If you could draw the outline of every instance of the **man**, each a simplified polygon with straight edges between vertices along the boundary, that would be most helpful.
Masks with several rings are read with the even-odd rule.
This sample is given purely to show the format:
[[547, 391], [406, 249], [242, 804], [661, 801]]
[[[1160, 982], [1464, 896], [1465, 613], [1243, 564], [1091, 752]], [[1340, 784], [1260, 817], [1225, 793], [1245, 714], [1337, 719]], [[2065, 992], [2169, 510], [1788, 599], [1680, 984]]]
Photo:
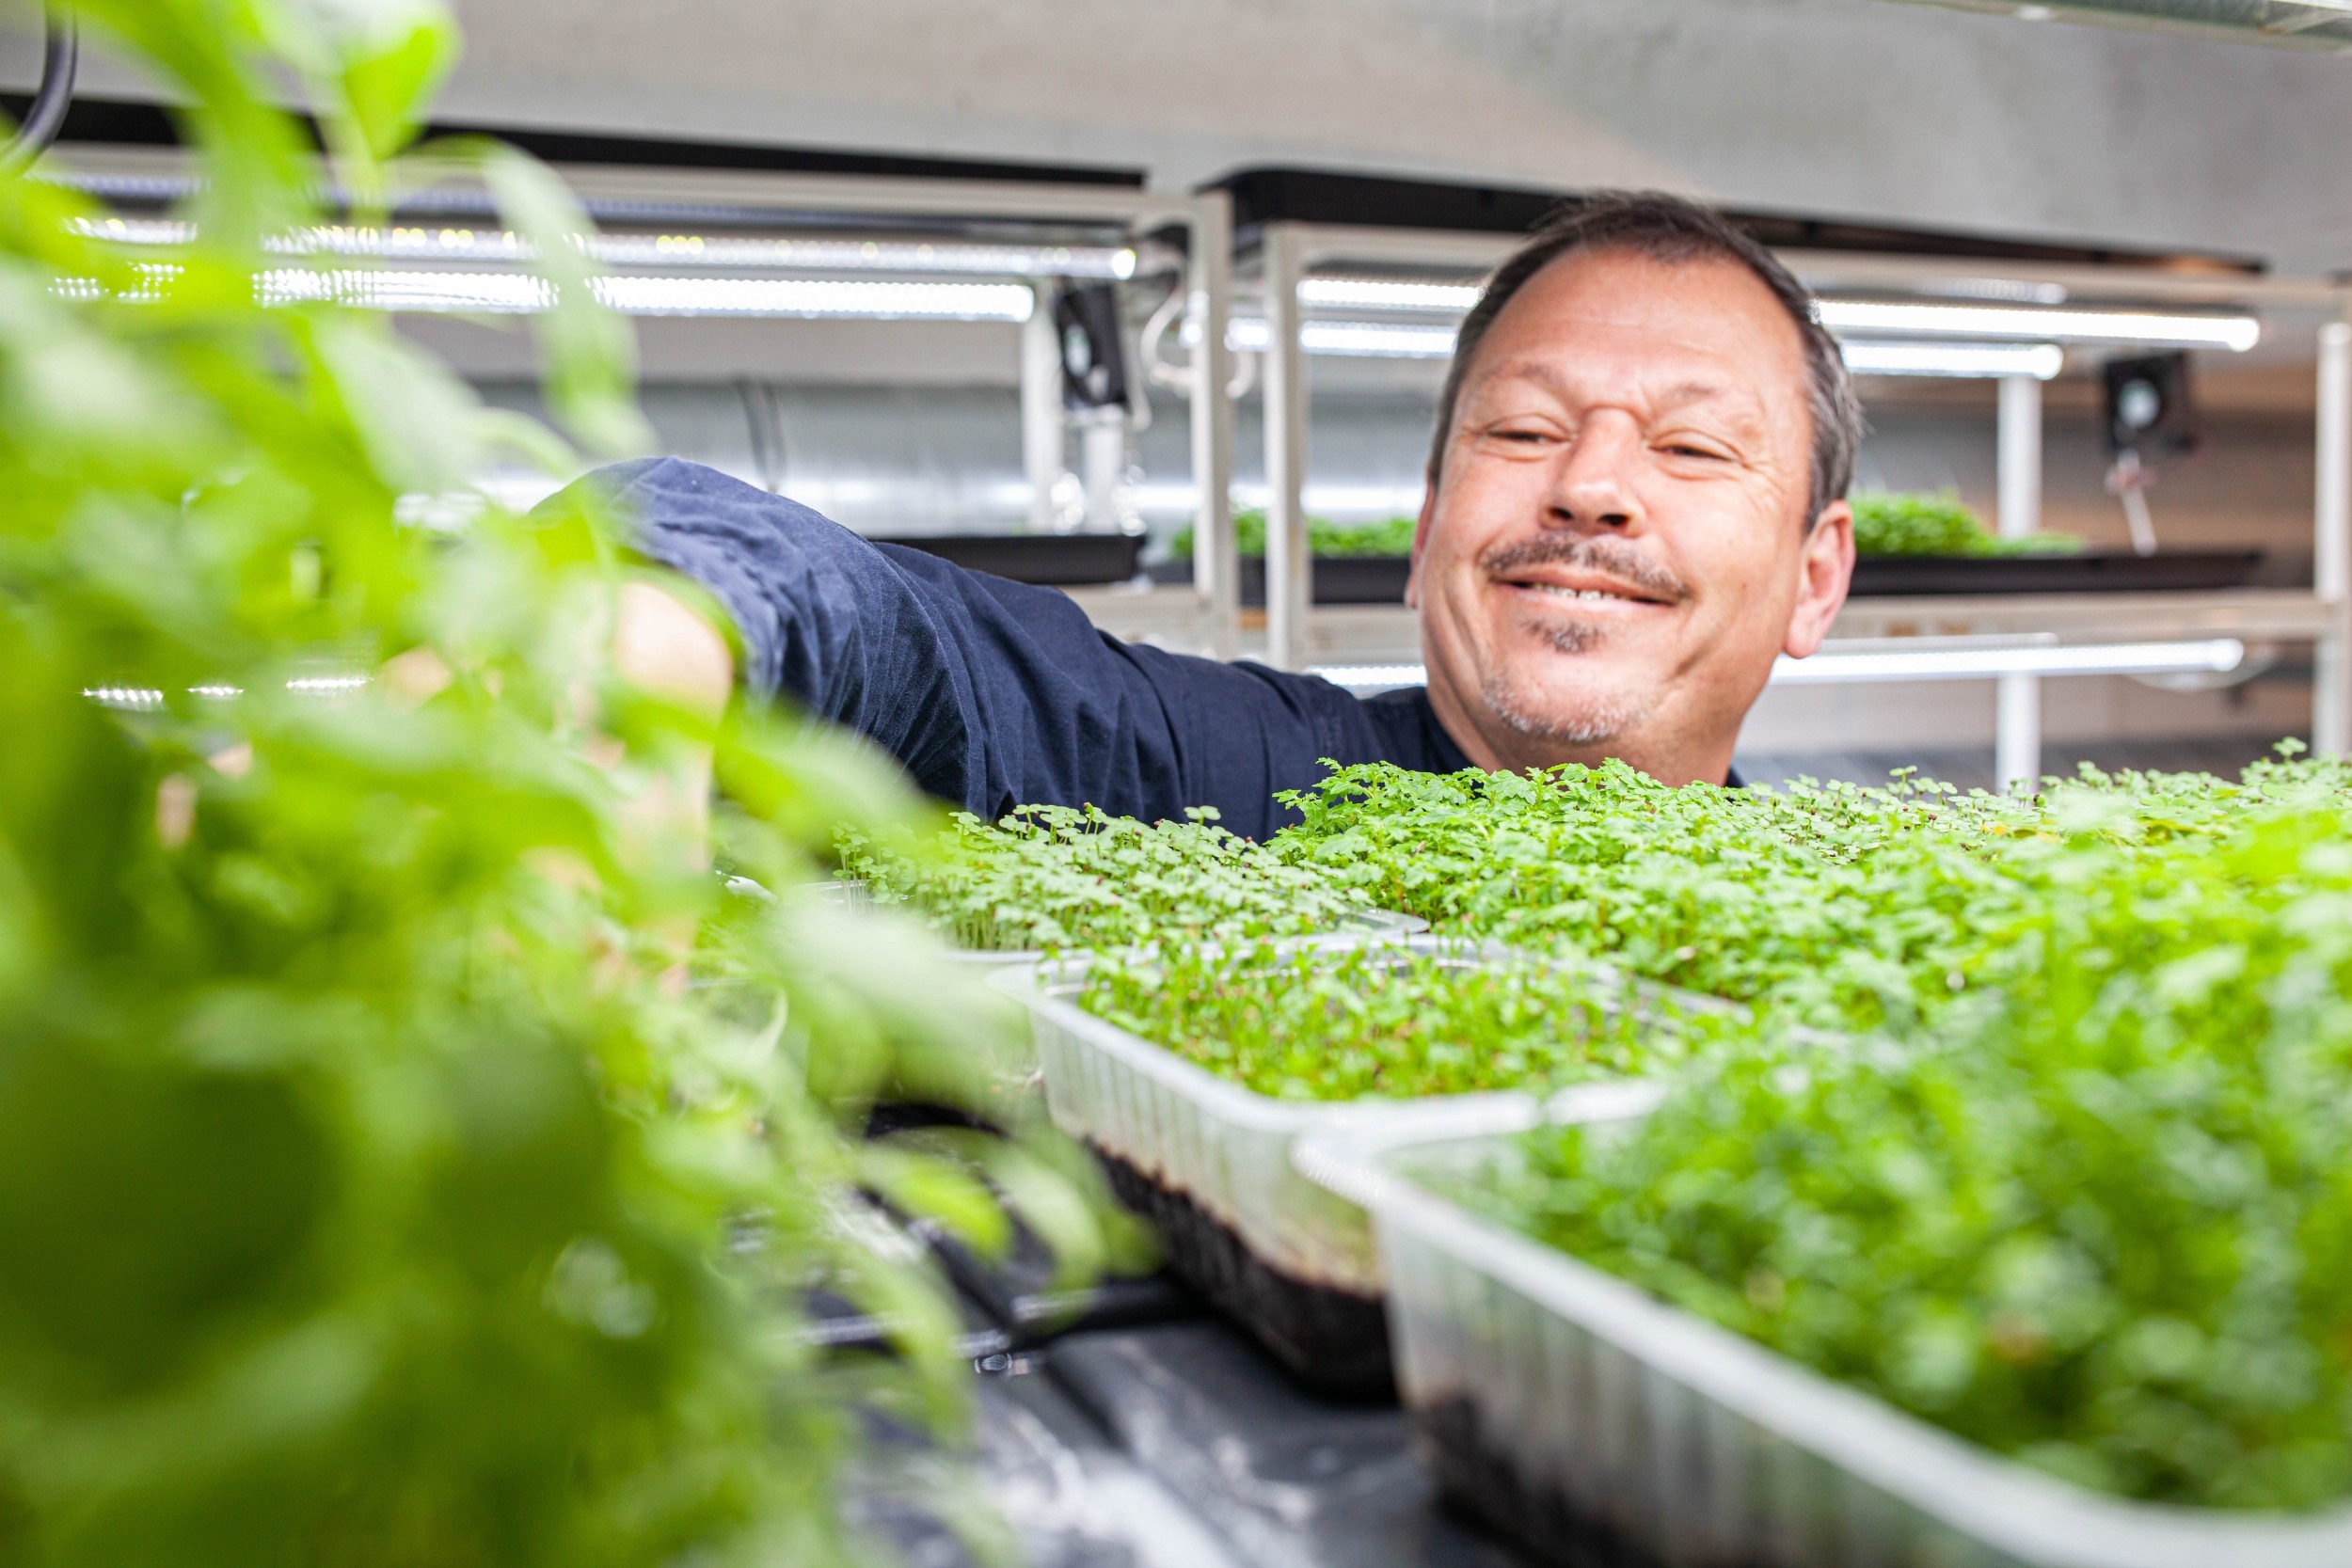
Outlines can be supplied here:
[[749, 684], [864, 732], [895, 754], [927, 791], [990, 818], [1021, 802], [1086, 803], [1153, 820], [1208, 804], [1238, 833], [1264, 837], [1285, 819], [1272, 795], [1322, 778], [1321, 758], [1438, 770], [1520, 768], [1619, 757], [1668, 784], [1726, 783], [1740, 726], [1779, 656], [1814, 652], [1844, 600], [1853, 558], [1848, 487], [1862, 420], [1842, 359], [1802, 287], [1761, 247], [1705, 210], [1669, 196], [1596, 198], [1537, 233], [1499, 268], [1463, 326], [1440, 400], [1407, 596], [1419, 613], [1428, 686], [1360, 700], [1319, 678], [1169, 654], [1104, 637], [1063, 594], [966, 572], [912, 549], [873, 546], [791, 502], [675, 459], [624, 464], [590, 476], [637, 523], [639, 548], [709, 588], [737, 623]]

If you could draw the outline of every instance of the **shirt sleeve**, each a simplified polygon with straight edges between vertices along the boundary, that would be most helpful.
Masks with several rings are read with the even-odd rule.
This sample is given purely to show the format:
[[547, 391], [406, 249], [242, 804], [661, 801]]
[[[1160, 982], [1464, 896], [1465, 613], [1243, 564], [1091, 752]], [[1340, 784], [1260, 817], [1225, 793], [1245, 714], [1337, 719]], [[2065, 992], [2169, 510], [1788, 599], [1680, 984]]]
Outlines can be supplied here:
[[755, 692], [789, 695], [812, 713], [860, 731], [895, 755], [925, 791], [993, 820], [1019, 803], [1089, 804], [1147, 820], [1180, 817], [1187, 806], [1211, 805], [1232, 832], [1263, 838], [1293, 816], [1271, 798], [1323, 777], [1321, 760], [1375, 761], [1391, 751], [1357, 699], [1322, 679], [1126, 644], [1099, 631], [1065, 594], [968, 571], [917, 550], [870, 542], [803, 506], [692, 463], [663, 457], [618, 465], [589, 476], [630, 526], [640, 552], [698, 581], [726, 606], [745, 647], [745, 682]]

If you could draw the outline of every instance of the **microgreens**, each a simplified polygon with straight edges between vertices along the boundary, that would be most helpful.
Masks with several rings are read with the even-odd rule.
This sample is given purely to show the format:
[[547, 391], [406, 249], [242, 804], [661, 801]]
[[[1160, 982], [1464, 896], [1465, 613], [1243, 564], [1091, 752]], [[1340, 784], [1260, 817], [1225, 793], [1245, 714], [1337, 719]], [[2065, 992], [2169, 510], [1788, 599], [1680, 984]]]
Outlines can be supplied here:
[[[2339, 769], [2298, 765], [2257, 770], [2230, 821], [2168, 836], [2125, 815], [2044, 847], [2039, 889], [1982, 941], [2006, 954], [2000, 987], [1953, 1006], [1932, 1030], [1837, 1052], [1786, 1045], [1714, 1057], [1636, 1130], [1618, 1135], [1548, 1130], [1476, 1180], [1450, 1184], [1470, 1205], [1840, 1379], [2045, 1471], [2133, 1497], [2229, 1508], [2307, 1508], [2352, 1496], [2352, 847]], [[2198, 789], [2172, 782], [2137, 789], [2107, 784], [2071, 808], [2141, 806], [2165, 818]]]
[[959, 813], [947, 831], [930, 839], [851, 837], [843, 840], [843, 873], [862, 881], [879, 902], [910, 904], [966, 949], [1001, 950], [1124, 947], [1175, 935], [1223, 941], [1325, 930], [1370, 908], [1362, 895], [1214, 825], [1215, 811], [1197, 807], [1187, 822], [1149, 824], [1087, 808], [1025, 806], [993, 826]]
[[1183, 948], [1136, 961], [1099, 958], [1088, 971], [1077, 1004], [1090, 1013], [1257, 1092], [1284, 1100], [1339, 1101], [1371, 1097], [1407, 1098], [1519, 1087], [1539, 1091], [1591, 1078], [1645, 1075], [1680, 1061], [1691, 1045], [1690, 1021], [1669, 1000], [1637, 992], [1610, 972], [1525, 956], [1492, 958], [1374, 945], [1343, 949], [1262, 942], [1225, 951]]

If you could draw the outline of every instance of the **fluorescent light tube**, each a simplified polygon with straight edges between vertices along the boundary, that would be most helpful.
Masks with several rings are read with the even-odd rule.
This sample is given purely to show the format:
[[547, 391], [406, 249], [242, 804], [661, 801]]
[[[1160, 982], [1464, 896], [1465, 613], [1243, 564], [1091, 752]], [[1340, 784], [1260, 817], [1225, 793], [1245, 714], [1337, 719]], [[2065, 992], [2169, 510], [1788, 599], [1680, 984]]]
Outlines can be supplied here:
[[1029, 286], [1009, 283], [855, 280], [787, 280], [718, 277], [654, 277], [615, 276], [595, 279], [591, 286], [605, 303], [627, 314], [655, 316], [717, 315], [810, 318], [850, 318], [1023, 323], [1032, 314], [1037, 299]]
[[[868, 271], [1124, 279], [1135, 276], [1138, 258], [1133, 246], [1025, 245], [833, 239], [771, 239], [689, 234], [597, 234], [584, 237], [584, 247], [593, 258], [609, 265], [750, 268], [834, 272]], [[381, 229], [329, 225], [302, 229], [264, 242], [271, 253], [294, 255], [322, 254], [418, 261], [529, 261], [534, 249], [513, 231], [400, 224]], [[111, 217], [74, 220], [76, 232], [126, 245], [178, 247], [198, 238], [194, 225], [176, 220]]]
[[[601, 301], [626, 314], [651, 316], [716, 315], [748, 317], [1025, 322], [1036, 298], [1027, 285], [1007, 283], [692, 277], [605, 277], [590, 285]], [[421, 313], [530, 313], [547, 309], [553, 301], [549, 285], [531, 274], [397, 269], [326, 271], [289, 267], [262, 275], [258, 285], [265, 304], [330, 300], [366, 309]]]
[[1994, 378], [2023, 374], [2047, 382], [2063, 369], [2064, 351], [2056, 344], [2006, 344], [1916, 341], [1852, 341], [1839, 345], [1846, 364], [1856, 374], [1896, 376]]
[[[1456, 333], [1451, 326], [1354, 322], [1308, 321], [1300, 325], [1300, 345], [1306, 353], [1335, 356], [1413, 358], [1447, 358], [1453, 354]], [[1229, 323], [1228, 344], [1238, 352], [1265, 352], [1272, 343], [1267, 322], [1259, 318], [1234, 318]]]
[[1425, 684], [1426, 677], [1424, 665], [1401, 663], [1316, 666], [1308, 671], [1353, 692], [1373, 692]]
[[1395, 279], [1343, 277], [1308, 277], [1298, 283], [1298, 298], [1305, 305], [1321, 308], [1360, 309], [1463, 313], [1475, 305], [1483, 291], [1479, 285], [1458, 285]]
[[1892, 649], [1820, 653], [1804, 660], [1777, 657], [1772, 680], [1776, 685], [1990, 678], [2007, 674], [2064, 675], [2228, 673], [2242, 664], [2246, 651], [2240, 640], [2224, 638], [2194, 641], [2066, 646]]
[[1961, 338], [2036, 339], [2055, 342], [2106, 342], [2184, 347], [2217, 347], [2244, 353], [2261, 341], [2260, 320], [2247, 315], [2218, 316], [2137, 311], [1823, 299], [1817, 303], [1820, 320], [1834, 332], [1880, 332]]

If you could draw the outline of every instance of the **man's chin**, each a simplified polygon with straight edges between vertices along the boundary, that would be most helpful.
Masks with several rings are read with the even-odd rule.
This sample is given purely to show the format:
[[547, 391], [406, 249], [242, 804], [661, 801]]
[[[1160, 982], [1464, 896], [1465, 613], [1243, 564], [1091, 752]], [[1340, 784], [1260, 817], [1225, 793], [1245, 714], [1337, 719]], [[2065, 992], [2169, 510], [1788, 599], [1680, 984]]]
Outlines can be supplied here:
[[1606, 682], [1548, 680], [1525, 671], [1495, 671], [1482, 681], [1482, 696], [1487, 708], [1502, 724], [1528, 741], [1571, 749], [1585, 749], [1616, 741], [1645, 721], [1654, 704], [1648, 695]]

